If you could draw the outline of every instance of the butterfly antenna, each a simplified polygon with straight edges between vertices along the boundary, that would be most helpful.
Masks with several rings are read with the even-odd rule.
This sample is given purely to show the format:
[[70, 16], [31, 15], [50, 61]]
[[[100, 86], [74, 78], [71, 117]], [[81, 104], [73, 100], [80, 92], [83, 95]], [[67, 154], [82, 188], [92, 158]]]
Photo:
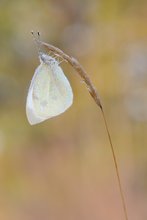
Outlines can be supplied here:
[[35, 35], [33, 31], [31, 31], [31, 33], [35, 42], [38, 53], [39, 55], [41, 51], [41, 45], [40, 40], [41, 42], [40, 37], [40, 32], [37, 32], [37, 38]]

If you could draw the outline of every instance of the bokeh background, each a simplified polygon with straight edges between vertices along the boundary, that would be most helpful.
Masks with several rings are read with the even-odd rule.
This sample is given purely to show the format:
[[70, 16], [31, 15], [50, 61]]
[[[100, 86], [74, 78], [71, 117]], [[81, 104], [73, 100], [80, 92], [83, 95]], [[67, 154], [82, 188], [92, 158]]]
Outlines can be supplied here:
[[11, 0], [0, 0], [0, 220], [71, 220], [124, 219], [110, 147], [101, 113], [91, 98], [85, 86], [74, 70], [67, 63], [62, 63], [62, 67], [72, 86], [74, 94], [74, 103], [71, 108], [62, 115], [35, 126], [30, 126], [26, 118], [25, 105], [28, 88], [35, 69], [39, 63], [37, 52], [30, 31], [40, 31], [43, 40], [60, 48], [70, 55], [75, 56], [85, 68], [99, 92], [103, 103], [118, 161], [130, 220], [147, 220], [147, 214], [147, 89], [147, 1], [143, 0], [74, 0], [35, 0]]

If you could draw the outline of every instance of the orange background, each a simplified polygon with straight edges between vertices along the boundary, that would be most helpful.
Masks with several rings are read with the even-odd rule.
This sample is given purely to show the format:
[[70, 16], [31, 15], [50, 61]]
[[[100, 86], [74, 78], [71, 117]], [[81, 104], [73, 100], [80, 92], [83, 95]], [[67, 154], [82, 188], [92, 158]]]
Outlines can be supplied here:
[[98, 1], [79, 0], [73, 1], [69, 0], [17, 1], [1, 0], [0, 5], [0, 130], [0, 219], [5, 220], [71, 220], [124, 219], [113, 162], [107, 135], [101, 113], [91, 98], [85, 86], [72, 68], [66, 62], [61, 65], [72, 86], [74, 94], [74, 103], [68, 111], [59, 116], [35, 126], [30, 126], [25, 116], [25, 104], [29, 85], [35, 69], [39, 64], [37, 53], [30, 31], [40, 31], [43, 40], [60, 48], [68, 54], [77, 58], [86, 70], [100, 94], [105, 111], [116, 152], [130, 220], [147, 220], [147, 214], [147, 86], [147, 1], [138, 1], [108, 0]]

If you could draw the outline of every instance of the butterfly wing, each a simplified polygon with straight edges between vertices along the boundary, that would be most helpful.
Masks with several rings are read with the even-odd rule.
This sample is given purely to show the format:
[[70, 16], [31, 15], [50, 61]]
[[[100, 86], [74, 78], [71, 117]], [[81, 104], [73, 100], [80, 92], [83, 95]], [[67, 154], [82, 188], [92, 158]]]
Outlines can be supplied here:
[[73, 101], [73, 95], [71, 87], [61, 68], [57, 65], [51, 68], [50, 66], [43, 63], [41, 63], [39, 67], [36, 70], [29, 89], [27, 100], [26, 109], [27, 117], [31, 125], [32, 124], [36, 124], [41, 122], [47, 119], [58, 115], [62, 113], [68, 108], [69, 108]]

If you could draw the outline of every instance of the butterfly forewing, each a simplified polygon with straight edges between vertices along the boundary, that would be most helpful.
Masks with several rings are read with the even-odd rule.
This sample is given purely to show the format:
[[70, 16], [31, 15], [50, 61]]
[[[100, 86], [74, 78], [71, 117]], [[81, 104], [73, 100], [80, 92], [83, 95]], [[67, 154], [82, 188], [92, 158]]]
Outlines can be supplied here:
[[61, 68], [57, 65], [50, 67], [52, 66], [42, 63], [41, 64], [36, 70], [30, 86], [29, 92], [27, 100], [27, 115], [28, 119], [31, 124], [35, 124], [47, 119], [55, 116], [60, 114], [66, 110], [72, 104], [73, 98], [72, 90], [70, 85]]

